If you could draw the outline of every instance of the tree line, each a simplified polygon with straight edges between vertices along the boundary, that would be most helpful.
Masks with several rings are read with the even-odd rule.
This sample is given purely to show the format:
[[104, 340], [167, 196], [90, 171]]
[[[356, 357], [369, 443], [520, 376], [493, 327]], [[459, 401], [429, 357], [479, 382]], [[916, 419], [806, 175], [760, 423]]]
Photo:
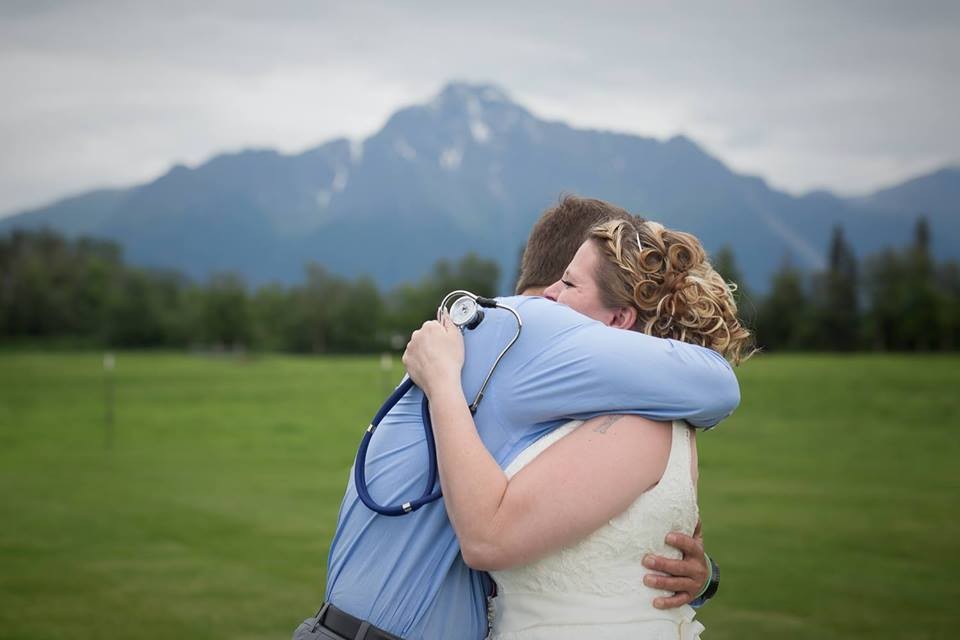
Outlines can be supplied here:
[[[411, 332], [434, 314], [441, 297], [453, 289], [466, 289], [482, 295], [494, 295], [500, 273], [495, 262], [470, 254], [455, 262], [440, 260], [423, 279], [383, 291], [368, 277], [349, 279], [332, 274], [316, 263], [307, 265], [302, 283], [294, 285], [270, 284], [250, 288], [237, 274], [220, 273], [199, 284], [177, 272], [126, 265], [117, 243], [87, 238], [71, 240], [49, 230], [12, 232], [0, 237], [0, 337], [3, 341], [84, 346], [234, 349], [314, 353], [374, 352], [402, 348]], [[920, 218], [911, 244], [902, 250], [887, 249], [858, 262], [840, 227], [834, 229], [825, 270], [807, 274], [786, 258], [763, 297], [741, 286], [736, 294], [743, 317], [756, 334], [758, 346], [768, 351], [795, 350], [853, 351], [952, 350], [960, 349], [960, 266], [956, 260], [938, 262], [931, 256], [929, 224]], [[713, 257], [714, 266], [729, 281], [744, 283], [731, 249], [723, 248]]]
[[[936, 261], [930, 251], [930, 227], [922, 216], [916, 223], [912, 242], [900, 250], [888, 248], [858, 261], [840, 226], [834, 228], [830, 242], [825, 270], [811, 273], [801, 271], [787, 256], [773, 277], [769, 292], [759, 297], [743, 287], [737, 290], [738, 308], [755, 333], [758, 345], [765, 350], [853, 351], [858, 350], [894, 351], [947, 351], [960, 349], [960, 264], [956, 260]], [[723, 248], [714, 259], [714, 266], [728, 281], [743, 282], [730, 248]]]
[[178, 272], [135, 267], [124, 263], [118, 244], [87, 238], [71, 240], [50, 231], [14, 231], [0, 238], [0, 340], [30, 344], [55, 342], [75, 346], [194, 348], [222, 350], [244, 349], [306, 353], [374, 352], [403, 347], [410, 333], [435, 314], [439, 301], [448, 291], [463, 288], [485, 296], [494, 295], [500, 271], [495, 262], [469, 254], [455, 263], [439, 260], [425, 278], [383, 293], [369, 277], [349, 279], [333, 275], [317, 264], [307, 264], [301, 285], [269, 284], [253, 288], [233, 272], [214, 275], [203, 283], [192, 282]]

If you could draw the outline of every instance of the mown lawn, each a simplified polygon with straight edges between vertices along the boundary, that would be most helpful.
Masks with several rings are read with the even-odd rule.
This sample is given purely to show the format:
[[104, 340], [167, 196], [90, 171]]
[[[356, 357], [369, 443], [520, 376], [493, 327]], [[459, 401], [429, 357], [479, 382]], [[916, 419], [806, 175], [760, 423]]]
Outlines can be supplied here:
[[[214, 357], [125, 353], [117, 355], [112, 433], [105, 421], [106, 389], [101, 354], [1, 353], [0, 364], [0, 638], [282, 638], [321, 601], [327, 546], [356, 444], [385, 390], [400, 377], [399, 363], [386, 375], [375, 358]], [[960, 620], [960, 527], [958, 520], [960, 397], [960, 358], [939, 356], [763, 356], [741, 368], [744, 403], [734, 418], [700, 438], [701, 503], [707, 547], [724, 569], [721, 596], [701, 612], [709, 640], [765, 638], [946, 638]]]

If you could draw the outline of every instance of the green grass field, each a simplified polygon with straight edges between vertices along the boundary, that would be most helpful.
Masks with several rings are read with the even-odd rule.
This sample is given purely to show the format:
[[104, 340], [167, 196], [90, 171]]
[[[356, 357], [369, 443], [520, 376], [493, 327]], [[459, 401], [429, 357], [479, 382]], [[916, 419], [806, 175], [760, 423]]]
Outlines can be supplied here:
[[[356, 444], [388, 385], [400, 376], [399, 364], [385, 377], [376, 359], [270, 357], [237, 359], [158, 354], [119, 353], [115, 375], [116, 410], [112, 435], [105, 428], [105, 386], [100, 354], [2, 353], [0, 361], [0, 638], [282, 638], [322, 600], [327, 545]], [[701, 504], [707, 546], [724, 570], [721, 595], [701, 612], [709, 640], [739, 639], [948, 638], [960, 623], [960, 530], [958, 519], [960, 399], [960, 358], [937, 356], [759, 356], [740, 369], [744, 403], [733, 419], [700, 438]]]

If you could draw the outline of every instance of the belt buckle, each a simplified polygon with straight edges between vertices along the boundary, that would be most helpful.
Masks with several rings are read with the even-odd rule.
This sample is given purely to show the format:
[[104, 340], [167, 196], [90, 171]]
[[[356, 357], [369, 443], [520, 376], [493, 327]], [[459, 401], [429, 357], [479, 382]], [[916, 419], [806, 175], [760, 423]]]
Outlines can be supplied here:
[[330, 606], [329, 602], [324, 602], [320, 609], [318, 611], [314, 618], [315, 619], [315, 623], [310, 632], [315, 632], [323, 623], [324, 618], [326, 613]]

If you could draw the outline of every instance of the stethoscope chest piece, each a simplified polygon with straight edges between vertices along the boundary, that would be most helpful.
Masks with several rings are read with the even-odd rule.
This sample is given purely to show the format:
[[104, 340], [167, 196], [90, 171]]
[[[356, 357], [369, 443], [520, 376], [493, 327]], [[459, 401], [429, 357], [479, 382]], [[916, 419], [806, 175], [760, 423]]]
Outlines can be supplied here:
[[468, 295], [463, 295], [454, 302], [449, 311], [449, 316], [451, 320], [458, 328], [473, 330], [479, 325], [483, 318], [483, 312], [475, 298]]

